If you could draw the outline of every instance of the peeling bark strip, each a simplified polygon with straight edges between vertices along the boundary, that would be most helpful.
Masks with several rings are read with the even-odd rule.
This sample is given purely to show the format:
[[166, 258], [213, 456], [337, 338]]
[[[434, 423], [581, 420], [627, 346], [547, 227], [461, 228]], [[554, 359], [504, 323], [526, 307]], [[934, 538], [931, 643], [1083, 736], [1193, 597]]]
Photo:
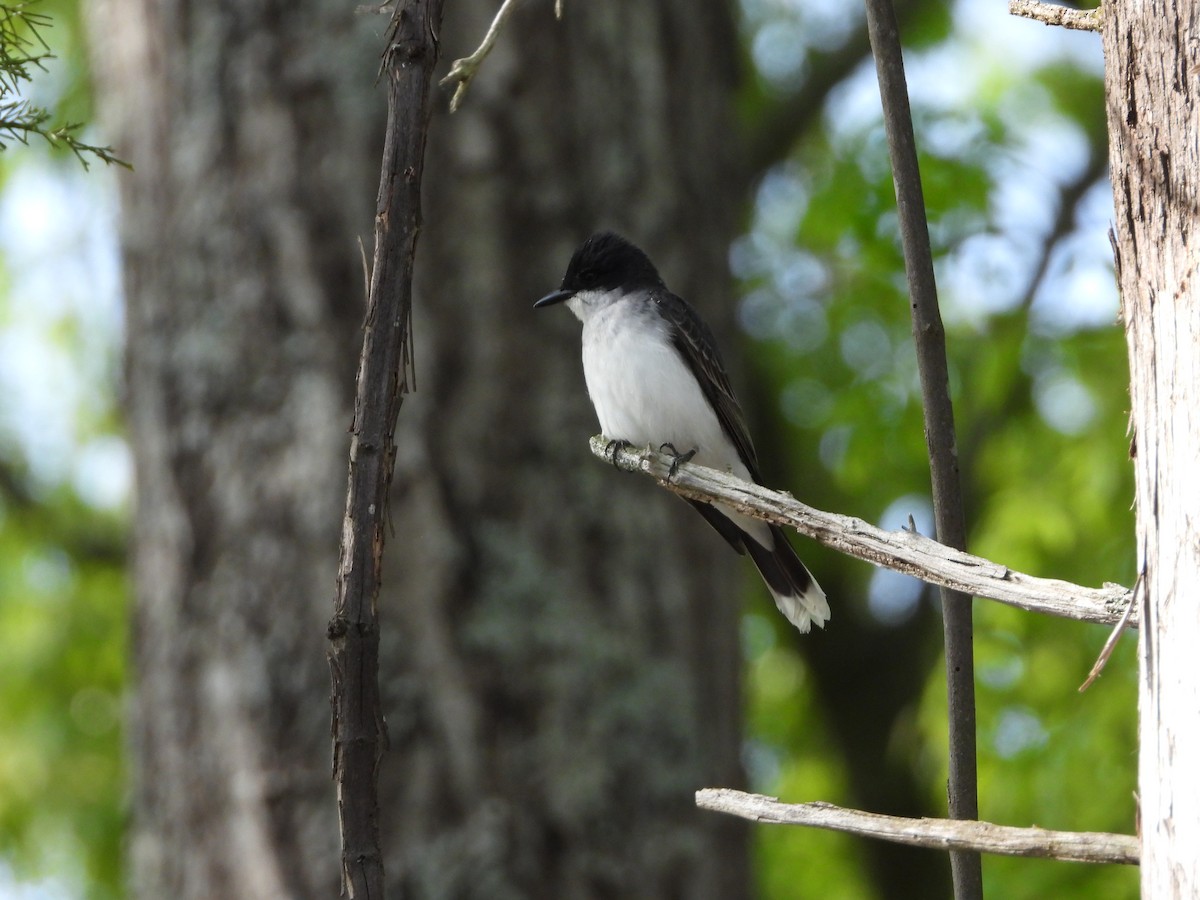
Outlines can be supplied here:
[[[785, 525], [833, 549], [856, 558], [977, 597], [988, 598], [1026, 610], [1087, 622], [1114, 624], [1120, 621], [1133, 599], [1132, 591], [1114, 583], [1098, 589], [1015, 572], [1004, 565], [954, 549], [912, 531], [886, 531], [859, 519], [812, 508], [783, 493], [742, 481], [726, 473], [693, 464], [681, 465], [672, 479], [668, 480], [671, 458], [647, 449], [611, 447], [606, 439], [600, 436], [591, 438], [592, 453], [624, 470], [649, 474], [670, 490], [685, 497], [706, 501], [721, 500], [743, 513]], [[1137, 627], [1137, 612], [1130, 616], [1129, 627]]]
[[1102, 30], [1106, 63], [1106, 98], [1115, 209], [1114, 245], [1130, 365], [1137, 523], [1142, 624], [1139, 653], [1139, 789], [1142, 844], [1142, 897], [1200, 897], [1200, 778], [1195, 761], [1200, 758], [1200, 656], [1200, 612], [1196, 589], [1200, 582], [1200, 293], [1197, 281], [1200, 179], [1200, 16], [1196, 4], [1149, 0], [1137, 3], [1112, 1], [1105, 4]]
[[350, 897], [384, 898], [384, 876], [379, 824], [378, 767], [387, 743], [378, 679], [379, 639], [377, 608], [386, 525], [387, 499], [395, 461], [395, 424], [412, 368], [410, 333], [413, 265], [421, 215], [420, 187], [429, 117], [429, 88], [437, 59], [442, 0], [414, 0], [396, 3], [381, 66], [389, 78], [388, 117], [377, 205], [374, 258], [358, 373], [345, 511], [334, 614], [328, 628], [332, 694], [333, 767], [341, 832], [343, 892]]
[[983, 821], [898, 817], [844, 808], [823, 802], [787, 804], [775, 798], [728, 789], [704, 789], [696, 792], [697, 807], [741, 817], [752, 821], [820, 828], [909, 845], [949, 851], [964, 851], [1080, 862], [1134, 865], [1138, 864], [1138, 841], [1136, 836], [1098, 832], [1069, 832], [998, 825]]

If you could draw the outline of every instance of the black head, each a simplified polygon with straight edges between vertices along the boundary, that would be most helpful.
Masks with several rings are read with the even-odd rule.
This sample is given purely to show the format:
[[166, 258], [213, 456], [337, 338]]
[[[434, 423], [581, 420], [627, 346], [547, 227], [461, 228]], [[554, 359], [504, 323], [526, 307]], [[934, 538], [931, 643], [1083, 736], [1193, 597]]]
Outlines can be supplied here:
[[592, 235], [575, 251], [568, 266], [559, 290], [539, 300], [535, 308], [564, 301], [581, 291], [607, 291], [619, 288], [662, 286], [662, 280], [653, 264], [643, 251], [622, 237], [612, 232], [603, 232]]

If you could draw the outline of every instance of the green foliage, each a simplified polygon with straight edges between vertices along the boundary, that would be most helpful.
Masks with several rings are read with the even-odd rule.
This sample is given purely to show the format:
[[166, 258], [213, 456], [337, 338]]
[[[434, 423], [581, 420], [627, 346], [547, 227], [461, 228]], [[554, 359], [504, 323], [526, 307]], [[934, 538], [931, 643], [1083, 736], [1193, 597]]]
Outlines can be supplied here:
[[[925, 0], [902, 28], [914, 67], [958, 46], [952, 75], [968, 86], [958, 102], [922, 102], [914, 69], [916, 129], [944, 309], [972, 550], [1020, 570], [1090, 584], [1133, 581], [1132, 480], [1127, 458], [1125, 344], [1116, 323], [1050, 315], [1081, 261], [1070, 255], [1030, 285], [1043, 241], [1064, 239], [1045, 225], [1069, 176], [1057, 160], [1031, 163], [1027, 144], [1041, 135], [1061, 133], [1102, 155], [1104, 140], [1102, 90], [1096, 73], [1068, 57], [1015, 65], [982, 34], [973, 45], [956, 22], [956, 6]], [[760, 185], [747, 235], [735, 254], [757, 390], [742, 390], [744, 399], [771, 397], [755, 425], [760, 447], [787, 448], [786, 458], [763, 452], [772, 479], [813, 504], [875, 520], [903, 497], [919, 518], [929, 479], [887, 150], [878, 117], [856, 112], [851, 75]], [[0, 863], [31, 879], [59, 873], [92, 898], [119, 896], [123, 825], [121, 735], [125, 671], [124, 514], [87, 505], [64, 476], [46, 481], [31, 474], [27, 451], [0, 421], [0, 808]], [[1101, 679], [1084, 694], [1077, 691], [1105, 639], [1106, 629], [1040, 617], [981, 601], [976, 604], [981, 813], [991, 821], [1079, 830], [1132, 831], [1136, 772], [1136, 679], [1133, 640], [1125, 637]], [[773, 615], [746, 617], [748, 747], [753, 787], [790, 800], [847, 800], [857, 786], [831, 723], [831, 702], [866, 711], [870, 698], [845, 694], [830, 700], [815, 690], [816, 664]], [[808, 829], [756, 828], [760, 888], [766, 898], [877, 896], [862, 840]], [[15, 92], [50, 57], [41, 37], [46, 17], [12, 3], [0, 28], [10, 63], [0, 62], [0, 118], [0, 140], [27, 142], [30, 134], [112, 163], [111, 154], [62, 133]], [[804, 38], [798, 62], [750, 79], [740, 107], [750, 129], [844, 40], [846, 28], [812, 28], [803, 5], [744, 0], [746, 46], [755, 49], [764, 28], [785, 19], [782, 35]], [[989, 897], [1136, 897], [1136, 870], [989, 857], [984, 866]], [[944, 809], [946, 711], [943, 671], [935, 663], [895, 723], [887, 753], [902, 757], [932, 809]], [[838, 585], [831, 629], [851, 629], [869, 617], [870, 569], [807, 545], [804, 554], [825, 586]], [[74, 3], [46, 0], [68, 85], [51, 103], [75, 122], [90, 116]], [[101, 367], [108, 400], [77, 411], [79, 440], [114, 434], [112, 369]], [[53, 340], [79, 351], [78, 326], [67, 317], [53, 326]], [[0, 277], [0, 332], [12, 324], [9, 278]], [[1010, 209], [1013, 184], [1032, 179], [1045, 188]]]
[[[1082, 292], [1070, 279], [1093, 264], [1074, 247], [1080, 237], [1047, 232], [1080, 147], [1104, 158], [1103, 90], [1097, 73], [1073, 59], [1054, 58], [1033, 68], [1014, 67], [982, 38], [948, 28], [939, 3], [910, 45], [929, 49], [909, 56], [915, 124], [943, 310], [972, 550], [1016, 569], [1091, 585], [1134, 582], [1133, 485], [1128, 459], [1126, 346], [1113, 309], [1104, 319], [1064, 311], [1064, 296]], [[843, 84], [818, 126], [797, 135], [793, 150], [760, 184], [750, 229], [733, 255], [746, 294], [742, 310], [759, 390], [780, 399], [755, 425], [760, 435], [775, 418], [785, 424], [769, 443], [790, 453], [782, 484], [812, 504], [875, 520], [900, 498], [927, 498], [929, 486], [918, 383], [885, 142], [878, 116], [862, 116]], [[989, 821], [1064, 829], [1133, 832], [1136, 773], [1136, 663], [1133, 638], [1126, 636], [1097, 684], [1078, 692], [1109, 631], [976, 602], [980, 812]], [[772, 748], [772, 766], [759, 766], [756, 788], [788, 800], [837, 799], [855, 788], [805, 683], [813, 677], [797, 657], [781, 666], [779, 646], [751, 646], [751, 741]], [[885, 888], [862, 880], [862, 843], [764, 827], [757, 830], [764, 896], [874, 896]], [[984, 867], [987, 894], [1000, 897], [1137, 897], [1137, 869], [986, 857]], [[939, 663], [930, 669], [923, 691], [897, 719], [895, 736], [933, 811], [945, 811], [946, 739], [945, 676]], [[820, 580], [842, 586], [830, 628], [855, 627], [846, 607], [870, 592], [867, 567], [805, 547]], [[972, 88], [966, 101], [921, 100], [920, 68], [939, 54], [958, 53], [944, 69]], [[1063, 165], [1029, 159], [1030, 147], [1056, 134], [1067, 141]], [[1030, 183], [1046, 185], [1040, 196], [1012, 197]], [[869, 714], [861, 696], [833, 700]], [[1053, 247], [1035, 284], [1044, 241]], [[766, 108], [751, 96], [743, 109]]]
[[[48, 166], [40, 137], [66, 159], [116, 161], [107, 150], [78, 138], [77, 126], [55, 127], [47, 108], [66, 110], [76, 122], [89, 115], [75, 4], [47, 0], [34, 13], [26, 3], [0, 6], [0, 147], [0, 178], [7, 208], [18, 211], [20, 240], [4, 247], [0, 279], [0, 439], [0, 688], [0, 873], [5, 880], [50, 885], [54, 891], [104, 900], [121, 896], [124, 878], [125, 778], [123, 758], [127, 619], [125, 560], [126, 511], [121, 503], [99, 502], [87, 492], [88, 463], [97, 448], [119, 446], [115, 407], [118, 352], [111, 326], [97, 328], [98, 278], [84, 260], [93, 237], [83, 231], [50, 237], [52, 247], [36, 243], [50, 220], [91, 221], [87, 215], [61, 217], [61, 199], [86, 204], [77, 168]], [[102, 468], [98, 477], [124, 477]], [[30, 145], [12, 152], [12, 141]]]
[[78, 136], [83, 123], [52, 124], [56, 117], [49, 109], [32, 102], [21, 94], [23, 87], [33, 80], [35, 69], [45, 71], [45, 62], [54, 58], [42, 32], [53, 24], [51, 16], [33, 10], [34, 2], [0, 3], [0, 151], [6, 150], [14, 142], [28, 145], [32, 138], [41, 138], [54, 148], [69, 150], [86, 169], [89, 165], [89, 156], [108, 164], [116, 164], [129, 168], [129, 164], [116, 157], [111, 147], [88, 144]]
[[7, 738], [0, 745], [0, 846], [4, 847], [3, 860], [25, 878], [65, 877], [65, 881], [88, 885], [88, 897], [115, 897], [120, 883], [123, 822], [121, 745], [125, 672], [125, 586], [121, 553], [122, 521], [87, 508], [68, 489], [58, 488], [36, 498], [8, 495], [0, 499], [0, 628], [6, 651], [0, 655], [0, 730]]
[[[1136, 653], [1133, 639], [1122, 642], [1103, 678], [1082, 694], [1076, 690], [1099, 653], [1110, 629], [1038, 617], [989, 604], [977, 603], [977, 639], [981, 814], [989, 820], [1067, 830], [1134, 832], [1136, 776]], [[1024, 860], [992, 858], [984, 865], [989, 884], [999, 895], [1016, 898], [1071, 897], [1133, 898], [1139, 894], [1137, 867], [1043, 864], [1025, 867]], [[943, 708], [944, 699], [926, 698]], [[944, 722], [944, 708], [936, 717]]]
[[950, 38], [952, 31], [952, 18], [953, 4], [941, 3], [909, 3], [904, 7], [913, 11], [906, 16], [903, 26], [905, 48], [915, 49], [933, 47]]
[[[845, 795], [847, 775], [834, 749], [826, 739], [819, 708], [814, 702], [806, 666], [794, 651], [774, 640], [771, 622], [753, 615], [747, 618], [748, 654], [752, 660], [747, 672], [748, 703], [747, 720], [752, 768], [770, 774], [770, 790], [795, 802], [836, 798]], [[771, 897], [795, 897], [802, 885], [802, 895], [855, 900], [870, 896], [870, 886], [863, 876], [859, 847], [854, 839], [838, 833], [796, 828], [761, 828], [757, 852], [762, 894]]]

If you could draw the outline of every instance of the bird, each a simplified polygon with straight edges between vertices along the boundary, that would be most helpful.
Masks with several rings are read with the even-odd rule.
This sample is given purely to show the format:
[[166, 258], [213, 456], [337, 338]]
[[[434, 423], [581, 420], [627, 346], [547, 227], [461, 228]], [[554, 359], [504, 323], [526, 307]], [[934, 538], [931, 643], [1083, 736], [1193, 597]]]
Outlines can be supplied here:
[[[669, 290], [648, 256], [630, 241], [611, 231], [590, 235], [573, 253], [559, 288], [535, 302], [535, 310], [564, 303], [582, 323], [582, 357], [586, 386], [605, 438], [620, 444], [655, 447], [674, 456], [673, 470], [687, 460], [732, 474], [744, 480], [761, 483], [757, 457], [743, 416], [712, 333], [689, 303]], [[831, 616], [827, 598], [778, 525], [743, 515], [727, 504], [687, 500], [734, 550], [751, 558], [783, 616], [803, 634], [824, 625]]]

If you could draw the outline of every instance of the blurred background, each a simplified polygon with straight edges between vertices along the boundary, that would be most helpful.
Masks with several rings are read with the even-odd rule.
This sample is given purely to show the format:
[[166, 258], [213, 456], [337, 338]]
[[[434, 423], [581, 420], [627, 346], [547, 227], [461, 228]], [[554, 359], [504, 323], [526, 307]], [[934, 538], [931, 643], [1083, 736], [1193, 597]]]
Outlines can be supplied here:
[[[623, 229], [711, 323], [732, 365], [768, 483], [821, 508], [932, 533], [927, 462], [886, 146], [862, 9], [838, 0], [586, 5], [567, 0], [562, 24], [543, 2], [521, 8], [454, 118], [439, 90], [431, 129], [415, 313], [417, 393], [403, 406], [383, 614], [390, 753], [383, 776], [388, 877], [411, 897], [623, 896], [889, 898], [949, 896], [946, 857], [814, 831], [717, 823], [688, 809], [696, 787], [737, 783], [790, 801], [821, 800], [903, 815], [944, 815], [946, 720], [937, 596], [917, 581], [801, 545], [834, 610], [827, 632], [800, 637], [777, 614], [753, 573], [672, 498], [592, 460], [585, 441], [597, 429], [583, 388], [575, 320], [528, 309], [559, 281], [573, 245], [597, 227]], [[385, 92], [373, 82], [385, 19], [313, 2], [205, 10], [185, 3], [43, 0], [54, 58], [24, 91], [133, 164], [132, 172], [12, 143], [0, 161], [0, 897], [307, 896], [335, 886], [336, 821], [330, 784], [324, 623], [330, 615], [363, 291], [356, 239], [370, 240]], [[1012, 18], [992, 0], [897, 0], [950, 359], [971, 550], [1021, 571], [1093, 585], [1133, 582], [1133, 492], [1126, 431], [1127, 370], [1107, 233], [1110, 217], [1100, 38]], [[1136, 653], [1126, 635], [1098, 684], [1077, 692], [1109, 631], [976, 602], [981, 817], [995, 823], [1132, 833], [1136, 779]], [[992, 897], [1135, 898], [1135, 870], [986, 857], [983, 874]], [[448, 0], [439, 76], [483, 36], [495, 3]], [[195, 861], [241, 845], [276, 859], [261, 871]]]

